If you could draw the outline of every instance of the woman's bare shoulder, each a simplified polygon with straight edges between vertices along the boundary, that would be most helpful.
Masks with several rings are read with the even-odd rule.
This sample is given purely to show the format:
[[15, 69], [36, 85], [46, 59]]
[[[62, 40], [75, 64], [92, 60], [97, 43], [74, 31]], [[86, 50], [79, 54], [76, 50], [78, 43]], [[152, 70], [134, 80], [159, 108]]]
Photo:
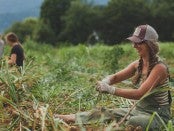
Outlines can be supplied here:
[[157, 64], [156, 64], [152, 70], [152, 74], [155, 74], [159, 76], [167, 76], [168, 75], [168, 71], [167, 66], [163, 63], [159, 63]]
[[163, 63], [159, 63], [154, 66], [154, 70], [165, 71], [167, 71], [167, 66]]

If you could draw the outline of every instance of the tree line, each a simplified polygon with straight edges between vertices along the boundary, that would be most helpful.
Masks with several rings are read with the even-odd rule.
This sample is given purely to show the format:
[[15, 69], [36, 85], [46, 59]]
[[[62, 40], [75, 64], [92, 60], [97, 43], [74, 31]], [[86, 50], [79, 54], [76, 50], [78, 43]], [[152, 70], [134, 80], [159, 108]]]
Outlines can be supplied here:
[[19, 37], [22, 42], [29, 38], [36, 41], [40, 43], [48, 43], [53, 45], [57, 45], [61, 43], [69, 43], [73, 44], [86, 43], [93, 44], [97, 42], [101, 42], [105, 43], [109, 45], [118, 44], [124, 41], [126, 37], [130, 35], [136, 26], [142, 24], [147, 24], [151, 25], [156, 29], [159, 34], [159, 41], [174, 41], [174, 25], [173, 27], [174, 19], [174, 1], [172, 0], [110, 0], [107, 5], [94, 5], [91, 3], [89, 3], [85, 0], [44, 0], [41, 7], [40, 15], [38, 19], [34, 18], [28, 18], [21, 22], [16, 22], [9, 28], [4, 32], [12, 31], [16, 33]]

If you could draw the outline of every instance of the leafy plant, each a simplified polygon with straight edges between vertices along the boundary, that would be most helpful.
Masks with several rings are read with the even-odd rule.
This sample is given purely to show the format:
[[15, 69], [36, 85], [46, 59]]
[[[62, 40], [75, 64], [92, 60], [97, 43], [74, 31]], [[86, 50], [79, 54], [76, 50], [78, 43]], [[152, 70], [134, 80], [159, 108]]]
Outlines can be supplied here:
[[109, 72], [112, 73], [119, 69], [119, 61], [121, 57], [124, 53], [124, 52], [123, 48], [122, 48], [118, 46], [114, 46], [111, 50], [105, 52], [103, 60], [104, 67], [107, 69], [108, 69]]
[[[93, 46], [78, 45], [69, 47], [65, 46], [59, 47], [58, 48], [43, 44], [42, 45], [30, 40], [28, 40], [24, 45], [26, 56], [26, 60], [24, 64], [24, 68], [19, 70], [16, 68], [9, 68], [5, 60], [1, 60], [0, 71], [0, 130], [51, 130], [56, 131], [58, 130], [65, 131], [72, 128], [71, 126], [59, 119], [54, 118], [54, 114], [64, 114], [75, 113], [78, 111], [86, 111], [98, 106], [104, 106], [109, 108], [124, 107], [128, 107], [132, 105], [131, 101], [115, 96], [105, 95], [100, 95], [95, 89], [96, 82], [106, 75], [112, 73], [121, 68], [126, 66], [129, 62], [135, 59], [136, 53], [132, 50], [131, 46], [126, 44], [117, 46], [107, 46], [100, 44]], [[169, 43], [161, 44], [161, 56], [166, 57], [166, 61], [169, 65], [173, 69], [173, 59], [169, 55], [172, 51], [166, 48], [174, 46]], [[88, 125], [86, 126], [78, 125], [77, 129], [82, 129], [86, 128], [103, 130], [107, 126], [108, 130], [112, 125], [96, 125]], [[117, 85], [119, 87], [131, 87], [129, 80]], [[172, 130], [173, 126], [172, 120], [167, 123], [164, 129]], [[171, 79], [171, 86], [173, 86], [173, 79]], [[171, 77], [174, 73], [171, 69]], [[172, 102], [172, 112], [174, 109]]]

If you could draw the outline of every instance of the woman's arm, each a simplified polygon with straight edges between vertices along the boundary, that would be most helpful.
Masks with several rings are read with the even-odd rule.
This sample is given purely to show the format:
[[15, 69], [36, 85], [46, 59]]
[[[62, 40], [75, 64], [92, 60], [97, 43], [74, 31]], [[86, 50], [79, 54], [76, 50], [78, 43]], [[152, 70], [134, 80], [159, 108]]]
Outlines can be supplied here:
[[111, 76], [110, 81], [110, 85], [120, 82], [127, 79], [131, 77], [135, 74], [136, 69], [138, 65], [138, 61], [135, 61], [130, 64], [124, 69], [112, 75]]
[[16, 60], [17, 58], [16, 54], [11, 54], [9, 61], [8, 59], [8, 64], [11, 65], [16, 64]]
[[167, 69], [165, 65], [163, 64], [157, 64], [152, 70], [149, 76], [148, 77], [141, 85], [138, 89], [128, 89], [116, 88], [114, 95], [115, 93], [115, 95], [130, 99], [134, 99], [138, 100], [139, 99], [143, 96], [149, 91], [150, 91], [154, 88], [159, 84], [164, 82], [168, 76]]

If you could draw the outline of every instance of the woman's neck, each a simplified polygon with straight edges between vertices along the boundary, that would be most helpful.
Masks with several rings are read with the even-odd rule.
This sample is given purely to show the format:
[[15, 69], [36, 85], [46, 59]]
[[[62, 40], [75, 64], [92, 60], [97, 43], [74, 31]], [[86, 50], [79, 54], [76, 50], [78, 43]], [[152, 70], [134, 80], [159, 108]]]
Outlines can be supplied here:
[[142, 70], [142, 74], [147, 74], [148, 73], [149, 63], [149, 57], [146, 57], [142, 58], [143, 60]]
[[143, 62], [143, 66], [148, 66], [149, 64], [149, 56], [145, 56], [147, 57], [142, 57]]
[[12, 47], [16, 45], [18, 45], [18, 43], [16, 42], [14, 43], [12, 43]]

